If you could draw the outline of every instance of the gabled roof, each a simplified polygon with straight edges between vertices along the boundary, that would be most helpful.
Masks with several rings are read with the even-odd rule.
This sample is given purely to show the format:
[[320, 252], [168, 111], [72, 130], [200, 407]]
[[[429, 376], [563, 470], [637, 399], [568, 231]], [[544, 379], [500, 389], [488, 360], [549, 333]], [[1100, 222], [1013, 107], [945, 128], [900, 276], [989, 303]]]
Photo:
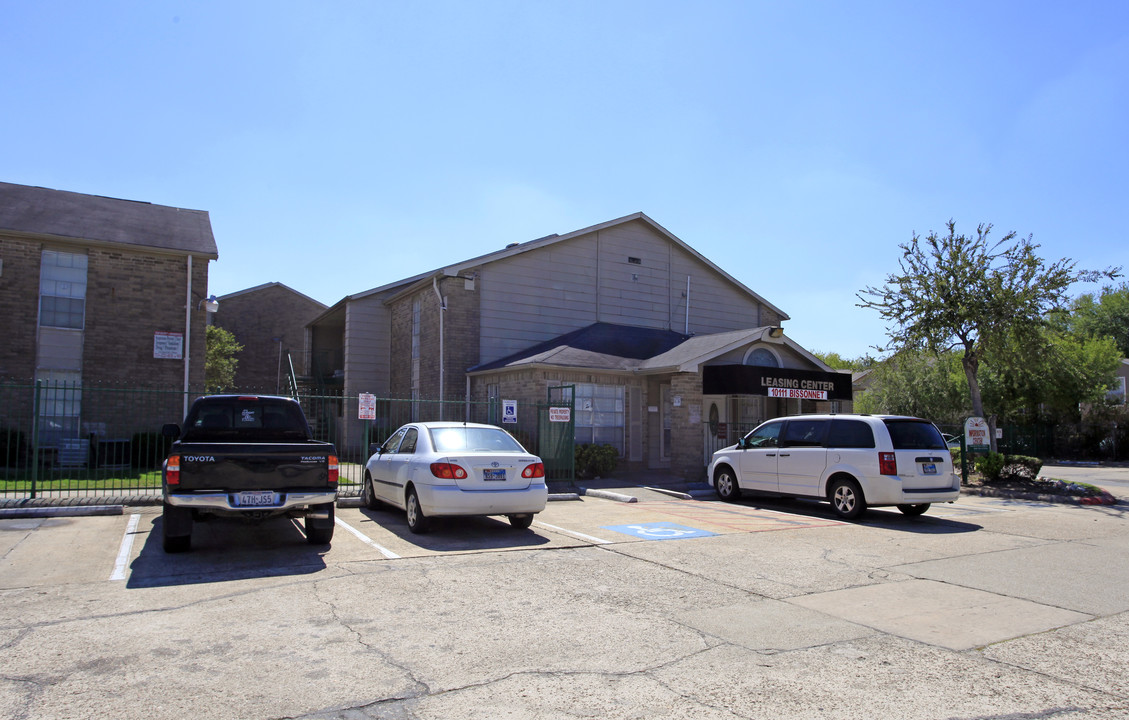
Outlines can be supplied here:
[[672, 331], [599, 322], [532, 346], [501, 359], [470, 368], [467, 372], [478, 372], [503, 368], [532, 365], [548, 365], [610, 370], [630, 370], [638, 368], [646, 359], [663, 353], [683, 342], [687, 336]]
[[204, 211], [183, 209], [147, 203], [0, 182], [0, 231], [95, 243], [106, 243], [142, 247], [181, 254], [202, 255], [212, 259], [219, 257], [208, 214]]
[[758, 341], [781, 344], [788, 347], [823, 371], [832, 371], [829, 367], [786, 336], [772, 337], [771, 332], [779, 328], [763, 327], [697, 336], [686, 336], [672, 331], [599, 322], [541, 343], [501, 359], [470, 368], [467, 372], [472, 374], [495, 370], [547, 366], [594, 370], [621, 371], [644, 374], [679, 372], [698, 372], [703, 364], [733, 350]]
[[295, 290], [284, 284], [279, 282], [270, 282], [224, 295], [217, 298], [220, 301], [253, 293], [267, 289], [277, 287], [318, 305], [323, 309], [328, 307], [323, 303]]
[[430, 284], [432, 277], [439, 275], [453, 277], [482, 265], [540, 249], [613, 227], [636, 221], [644, 222], [679, 247], [763, 305], [778, 313], [782, 321], [790, 318], [786, 313], [737, 280], [642, 212], [637, 212], [626, 216], [561, 235], [554, 234], [523, 243], [515, 243], [503, 249], [450, 265], [401, 281], [384, 286], [346, 299], [354, 299], [375, 293], [396, 290], [387, 300], [392, 301], [401, 295], [416, 291], [425, 284]]

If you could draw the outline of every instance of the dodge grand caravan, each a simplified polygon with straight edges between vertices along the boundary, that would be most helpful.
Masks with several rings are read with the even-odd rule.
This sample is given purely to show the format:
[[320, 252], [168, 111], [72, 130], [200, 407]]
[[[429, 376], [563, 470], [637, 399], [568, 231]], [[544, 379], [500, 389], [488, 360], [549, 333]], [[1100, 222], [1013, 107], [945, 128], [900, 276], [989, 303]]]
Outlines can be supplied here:
[[760, 425], [735, 444], [714, 453], [709, 468], [709, 480], [721, 500], [737, 501], [745, 489], [787, 496], [827, 499], [837, 514], [846, 519], [856, 519], [870, 506], [894, 506], [907, 515], [921, 515], [935, 502], [953, 502], [959, 497], [959, 475], [954, 474], [951, 456], [942, 434], [931, 422], [915, 417], [865, 415], [804, 415], [772, 419]]

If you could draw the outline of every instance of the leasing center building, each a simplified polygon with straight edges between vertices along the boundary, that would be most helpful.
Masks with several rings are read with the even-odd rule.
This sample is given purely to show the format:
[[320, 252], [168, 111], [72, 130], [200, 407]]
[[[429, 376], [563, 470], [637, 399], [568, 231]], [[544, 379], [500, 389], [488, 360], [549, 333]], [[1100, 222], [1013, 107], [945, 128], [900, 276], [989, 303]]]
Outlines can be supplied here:
[[[662, 472], [693, 479], [703, 476], [710, 454], [768, 418], [789, 414], [850, 410], [851, 374], [834, 372], [782, 331], [787, 315], [641, 212], [564, 235], [550, 235], [345, 298], [307, 326], [311, 363], [322, 382], [338, 384], [347, 398], [364, 392], [390, 398], [469, 400], [477, 407], [508, 401], [544, 403], [551, 389], [566, 387], [572, 396], [575, 443], [607, 443], [617, 448], [621, 468]], [[342, 416], [344, 446], [361, 442], [355, 419]]]

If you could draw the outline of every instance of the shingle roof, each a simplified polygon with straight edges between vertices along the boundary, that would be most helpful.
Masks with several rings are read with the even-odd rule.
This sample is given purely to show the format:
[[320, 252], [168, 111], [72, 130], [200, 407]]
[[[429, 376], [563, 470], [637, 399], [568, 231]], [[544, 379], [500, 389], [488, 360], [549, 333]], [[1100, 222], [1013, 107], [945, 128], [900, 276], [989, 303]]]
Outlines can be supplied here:
[[535, 345], [506, 357], [470, 368], [467, 372], [475, 372], [526, 365], [542, 364], [610, 370], [632, 370], [640, 367], [645, 360], [662, 354], [685, 341], [687, 336], [671, 331], [599, 322]]
[[123, 244], [218, 258], [218, 252], [207, 211], [183, 209], [141, 202], [0, 182], [0, 230], [94, 242]]

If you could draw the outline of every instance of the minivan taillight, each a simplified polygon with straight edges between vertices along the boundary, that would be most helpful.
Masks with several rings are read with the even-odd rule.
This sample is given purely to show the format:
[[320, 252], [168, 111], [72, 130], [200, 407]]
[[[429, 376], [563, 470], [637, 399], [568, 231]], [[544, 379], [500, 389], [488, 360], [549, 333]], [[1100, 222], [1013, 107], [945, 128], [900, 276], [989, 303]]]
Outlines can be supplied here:
[[894, 476], [898, 475], [896, 457], [895, 453], [891, 452], [879, 452], [879, 464], [880, 474], [885, 475], [890, 475]]
[[339, 476], [339, 468], [338, 457], [333, 455], [328, 455], [328, 479], [329, 483], [337, 483]]
[[165, 470], [165, 477], [168, 485], [179, 485], [180, 460], [180, 456], [176, 455], [170, 455], [167, 460]]

